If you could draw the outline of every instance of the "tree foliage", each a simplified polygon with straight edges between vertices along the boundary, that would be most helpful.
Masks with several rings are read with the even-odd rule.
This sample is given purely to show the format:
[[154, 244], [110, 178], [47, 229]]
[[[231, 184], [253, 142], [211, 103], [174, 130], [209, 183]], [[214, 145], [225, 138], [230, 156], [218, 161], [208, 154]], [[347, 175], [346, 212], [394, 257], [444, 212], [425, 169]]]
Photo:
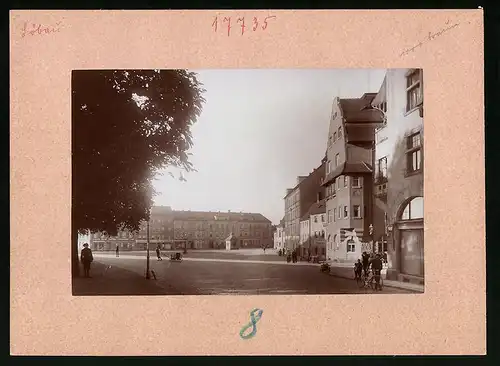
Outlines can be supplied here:
[[195, 170], [189, 160], [188, 150], [192, 146], [191, 127], [200, 115], [204, 101], [204, 90], [195, 73], [184, 70], [73, 70], [72, 81], [72, 215], [73, 229], [81, 233], [100, 231], [114, 236], [119, 229], [138, 230], [141, 221], [149, 218], [149, 210], [153, 203], [154, 191], [152, 181], [158, 170], [167, 166], [175, 166], [187, 171]]

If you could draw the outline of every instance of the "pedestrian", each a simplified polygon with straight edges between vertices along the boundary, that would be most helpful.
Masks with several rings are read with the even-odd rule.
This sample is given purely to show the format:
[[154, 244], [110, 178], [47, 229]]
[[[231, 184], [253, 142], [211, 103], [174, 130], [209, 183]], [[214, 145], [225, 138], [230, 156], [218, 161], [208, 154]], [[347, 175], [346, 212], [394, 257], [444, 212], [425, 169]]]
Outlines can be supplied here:
[[364, 274], [367, 275], [369, 264], [369, 256], [367, 252], [365, 250], [362, 254], [362, 263]]
[[355, 275], [355, 279], [361, 279], [361, 277], [363, 266], [360, 259], [357, 259], [359, 260], [355, 263], [354, 268]]
[[388, 255], [387, 251], [384, 251], [383, 257], [385, 265], [386, 264], [388, 263]]
[[381, 271], [383, 267], [383, 266], [380, 254], [376, 254], [376, 255], [372, 261], [371, 260], [371, 265], [375, 279], [376, 283], [376, 289], [382, 289], [380, 283]]
[[160, 246], [157, 246], [156, 250], [157, 258], [158, 261], [161, 261], [162, 259], [161, 255]]
[[83, 265], [84, 271], [84, 277], [88, 278], [92, 277], [90, 275], [90, 265], [93, 260], [93, 257], [92, 252], [87, 243], [85, 243], [83, 248], [81, 252], [80, 258]]
[[116, 245], [116, 257], [119, 257], [119, 245]]

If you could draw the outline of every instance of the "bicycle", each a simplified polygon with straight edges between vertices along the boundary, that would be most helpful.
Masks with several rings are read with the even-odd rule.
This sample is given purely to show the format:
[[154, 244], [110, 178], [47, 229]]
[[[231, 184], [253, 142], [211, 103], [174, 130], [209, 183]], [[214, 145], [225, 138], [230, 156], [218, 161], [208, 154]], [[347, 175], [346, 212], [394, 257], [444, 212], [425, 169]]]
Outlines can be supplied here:
[[372, 275], [370, 279], [370, 284], [371, 288], [375, 291], [379, 290], [382, 291], [383, 285], [383, 279], [379, 270], [378, 273]]
[[[367, 272], [364, 272], [359, 280], [357, 279], [358, 286], [361, 288], [370, 288], [375, 291], [379, 290], [382, 291], [383, 285], [383, 280], [381, 274], [374, 274], [372, 270], [368, 270]], [[378, 278], [378, 284], [377, 281], [377, 276]]]

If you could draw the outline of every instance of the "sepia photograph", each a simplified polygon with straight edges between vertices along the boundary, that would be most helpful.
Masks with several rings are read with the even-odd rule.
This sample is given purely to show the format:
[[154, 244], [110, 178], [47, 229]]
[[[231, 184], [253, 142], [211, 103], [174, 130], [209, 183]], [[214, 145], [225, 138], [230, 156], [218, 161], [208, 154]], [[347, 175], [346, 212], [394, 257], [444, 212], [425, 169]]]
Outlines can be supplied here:
[[71, 269], [73, 296], [146, 295], [217, 295], [418, 294], [424, 292], [424, 192], [423, 69], [156, 69], [102, 70], [72, 70], [71, 91], [72, 210]]

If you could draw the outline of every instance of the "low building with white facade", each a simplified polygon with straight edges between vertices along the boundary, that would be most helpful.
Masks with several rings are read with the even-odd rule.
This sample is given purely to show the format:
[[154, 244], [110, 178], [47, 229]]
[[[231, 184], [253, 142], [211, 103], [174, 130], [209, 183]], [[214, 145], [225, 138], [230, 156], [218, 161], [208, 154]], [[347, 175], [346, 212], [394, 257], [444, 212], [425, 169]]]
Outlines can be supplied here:
[[276, 226], [276, 230], [274, 232], [274, 249], [279, 250], [283, 250], [285, 245], [285, 240], [284, 219], [280, 220], [280, 224]]
[[319, 200], [311, 205], [308, 211], [301, 219], [301, 241], [299, 254], [306, 259], [310, 256], [322, 256], [326, 260], [326, 243], [325, 239], [327, 222], [326, 213], [326, 200]]

